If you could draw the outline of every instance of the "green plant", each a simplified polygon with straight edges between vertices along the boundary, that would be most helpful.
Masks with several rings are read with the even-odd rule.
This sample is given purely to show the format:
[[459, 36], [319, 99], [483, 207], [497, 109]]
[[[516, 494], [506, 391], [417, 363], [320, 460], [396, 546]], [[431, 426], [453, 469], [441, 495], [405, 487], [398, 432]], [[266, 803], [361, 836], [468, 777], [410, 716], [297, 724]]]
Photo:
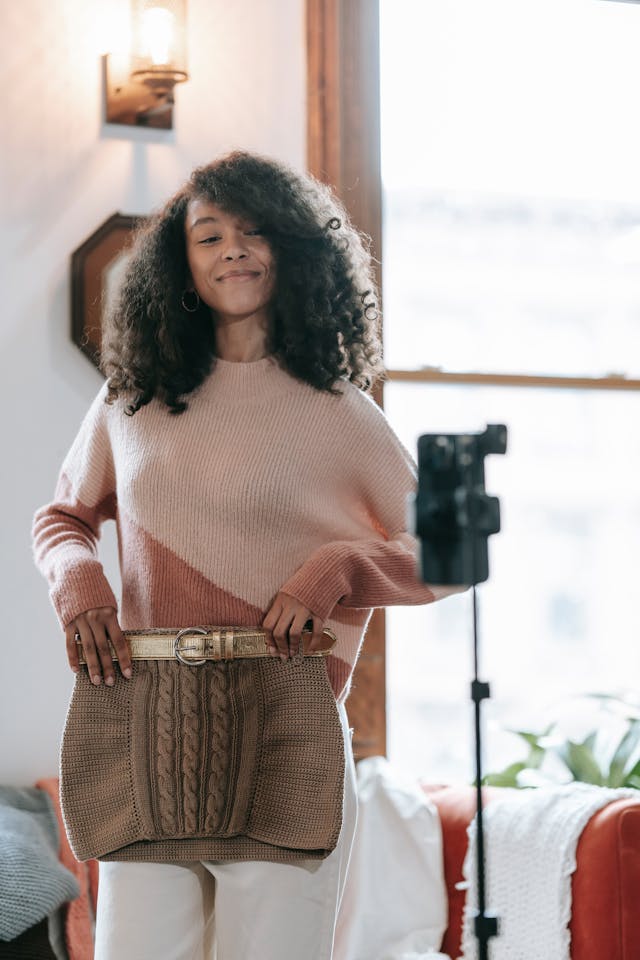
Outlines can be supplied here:
[[[631, 787], [640, 789], [640, 712], [637, 706], [622, 698], [607, 694], [587, 694], [587, 698], [598, 701], [605, 719], [581, 740], [570, 739], [557, 732], [558, 722], [554, 721], [541, 732], [509, 730], [527, 743], [528, 753], [524, 759], [510, 764], [501, 771], [485, 774], [482, 782], [487, 785], [520, 788], [537, 786], [560, 781], [575, 780], [606, 787]], [[556, 773], [549, 773], [549, 767], [553, 768], [555, 761]], [[607, 713], [611, 722], [605, 722]]]

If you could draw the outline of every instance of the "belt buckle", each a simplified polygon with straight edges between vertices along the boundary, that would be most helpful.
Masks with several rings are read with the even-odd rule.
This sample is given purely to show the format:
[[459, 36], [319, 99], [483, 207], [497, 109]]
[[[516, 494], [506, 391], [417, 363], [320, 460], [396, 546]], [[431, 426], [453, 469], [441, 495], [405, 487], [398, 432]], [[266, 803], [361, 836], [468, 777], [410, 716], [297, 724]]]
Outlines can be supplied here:
[[179, 631], [174, 640], [173, 647], [173, 651], [176, 658], [182, 664], [190, 666], [201, 666], [207, 662], [207, 658], [198, 659], [186, 658], [182, 655], [184, 651], [198, 649], [194, 646], [188, 647], [181, 646], [181, 641], [184, 636], [190, 634], [194, 634], [207, 635], [209, 631], [203, 627], [192, 627], [190, 628], [185, 628]]

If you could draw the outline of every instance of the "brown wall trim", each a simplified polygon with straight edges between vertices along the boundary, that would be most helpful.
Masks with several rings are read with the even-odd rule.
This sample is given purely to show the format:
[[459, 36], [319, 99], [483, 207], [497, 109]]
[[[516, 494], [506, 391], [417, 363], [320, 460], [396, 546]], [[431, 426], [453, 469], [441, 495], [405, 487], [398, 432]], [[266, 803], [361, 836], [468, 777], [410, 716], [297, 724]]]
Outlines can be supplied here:
[[380, 266], [382, 237], [382, 196], [380, 152], [379, 37], [379, 0], [307, 0], [307, 168], [314, 176], [333, 187], [346, 207], [353, 222], [371, 238], [378, 288], [381, 286]]
[[338, 51], [338, 34], [339, 0], [307, 0], [306, 14], [307, 52], [307, 169], [321, 181], [338, 187], [340, 181], [340, 141], [339, 132], [341, 124], [340, 105], [340, 67]]

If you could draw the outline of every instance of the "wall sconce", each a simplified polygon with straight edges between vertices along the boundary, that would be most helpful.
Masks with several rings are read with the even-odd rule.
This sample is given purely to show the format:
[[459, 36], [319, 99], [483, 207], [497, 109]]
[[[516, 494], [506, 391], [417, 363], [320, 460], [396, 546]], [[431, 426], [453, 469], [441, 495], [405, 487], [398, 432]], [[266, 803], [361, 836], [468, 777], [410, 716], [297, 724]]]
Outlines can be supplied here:
[[109, 54], [104, 57], [106, 102], [105, 117], [107, 123], [170, 129], [173, 125], [174, 88], [176, 84], [188, 80], [186, 57], [186, 0], [132, 0], [132, 42], [130, 55]]

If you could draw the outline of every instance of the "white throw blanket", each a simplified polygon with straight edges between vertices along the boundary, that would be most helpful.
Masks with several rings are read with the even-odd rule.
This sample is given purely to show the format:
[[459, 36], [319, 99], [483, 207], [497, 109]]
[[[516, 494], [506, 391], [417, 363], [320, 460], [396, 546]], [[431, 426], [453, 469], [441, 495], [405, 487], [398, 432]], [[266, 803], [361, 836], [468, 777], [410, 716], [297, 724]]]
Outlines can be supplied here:
[[415, 781], [405, 780], [384, 757], [370, 757], [357, 764], [358, 796], [358, 820], [344, 894], [338, 917], [334, 957], [339, 960], [445, 960], [438, 950], [447, 925], [447, 896], [443, 870], [441, 825], [437, 809]]
[[[486, 909], [495, 911], [500, 916], [500, 936], [490, 941], [491, 960], [570, 960], [571, 876], [576, 867], [576, 849], [582, 830], [597, 811], [612, 801], [627, 797], [640, 798], [638, 790], [603, 788], [575, 782], [567, 785], [520, 790], [504, 790], [504, 796], [493, 799], [483, 810], [483, 824], [485, 836], [486, 880]], [[477, 910], [476, 855], [476, 818], [468, 829], [469, 847], [462, 871], [468, 885], [463, 932], [463, 955], [466, 960], [478, 958], [477, 941], [473, 932], [472, 911]]]

